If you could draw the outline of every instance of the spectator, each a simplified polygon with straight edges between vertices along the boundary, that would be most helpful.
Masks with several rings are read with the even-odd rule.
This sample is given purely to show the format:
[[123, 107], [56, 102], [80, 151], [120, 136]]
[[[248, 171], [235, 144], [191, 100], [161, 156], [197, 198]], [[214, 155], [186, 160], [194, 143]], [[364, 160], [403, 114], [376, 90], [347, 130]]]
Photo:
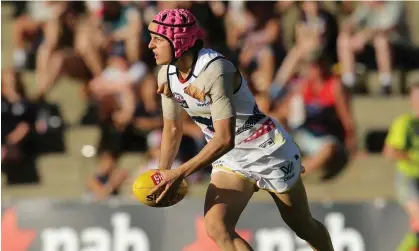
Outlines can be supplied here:
[[349, 87], [353, 87], [356, 81], [355, 68], [355, 54], [364, 50], [365, 46], [371, 42], [375, 50], [375, 55], [379, 73], [379, 80], [381, 87], [381, 92], [386, 95], [391, 94], [392, 74], [392, 66], [391, 49], [390, 44], [395, 41], [405, 39], [402, 37], [401, 22], [403, 14], [403, 2], [393, 2], [379, 1], [369, 2], [370, 1], [361, 3], [343, 26], [338, 39], [338, 55], [341, 67], [342, 77], [343, 84]]
[[[149, 133], [147, 137], [147, 163], [139, 168], [138, 172], [134, 178], [140, 174], [148, 170], [153, 169], [159, 169], [160, 148], [161, 144], [162, 132], [160, 128]], [[171, 169], [177, 168], [182, 165], [182, 163], [186, 162], [188, 159], [183, 158], [182, 154], [183, 153], [179, 152], [179, 156], [175, 159], [172, 165]], [[198, 172], [188, 177], [187, 182], [194, 183], [200, 181], [202, 177], [202, 172]], [[184, 140], [183, 139], [180, 148], [185, 148]], [[183, 149], [191, 151], [192, 150], [191, 145], [187, 145], [188, 149]]]
[[[101, 74], [93, 79], [89, 84], [93, 97], [101, 103], [106, 103], [106, 100], [115, 100], [120, 107], [120, 111], [114, 114], [116, 120], [114, 122], [118, 123], [127, 122], [131, 120], [135, 110], [136, 96], [136, 90], [138, 86], [142, 81], [148, 72], [146, 65], [140, 61], [130, 65], [125, 54], [125, 48], [123, 43], [115, 43], [111, 52], [108, 56], [107, 66]], [[101, 108], [100, 116], [102, 121], [108, 115], [107, 106], [104, 104]], [[119, 116], [126, 116], [125, 118]]]
[[397, 118], [393, 123], [390, 129], [385, 143], [384, 154], [397, 162], [396, 185], [396, 189], [399, 201], [405, 210], [410, 220], [411, 231], [402, 242], [397, 250], [419, 250], [419, 83], [411, 87], [410, 96], [412, 111]]
[[107, 170], [101, 170], [94, 175], [94, 176], [89, 179], [87, 184], [89, 193], [88, 196], [96, 200], [103, 200], [107, 199], [111, 197], [118, 196], [121, 188], [124, 182], [128, 177], [128, 171], [121, 169], [111, 169]]
[[[99, 176], [96, 177], [96, 182], [91, 181], [92, 188], [100, 183], [106, 184], [109, 180], [107, 177], [115, 172], [117, 177], [125, 177], [125, 174], [119, 174], [123, 171], [115, 171], [117, 159], [124, 147], [124, 137], [131, 131], [133, 122], [136, 104], [136, 90], [147, 72], [147, 68], [141, 62], [130, 66], [124, 54], [125, 49], [121, 42], [113, 46], [113, 50], [108, 59], [108, 65], [102, 73], [91, 81], [90, 85], [94, 99], [98, 104], [99, 115], [101, 131], [101, 137], [99, 149]], [[123, 182], [118, 178], [116, 178], [118, 182]]]
[[157, 93], [157, 84], [156, 79], [153, 74], [149, 73], [145, 78], [139, 89], [138, 96], [138, 100], [136, 109], [134, 122], [136, 129], [145, 134], [157, 129], [161, 129], [163, 125], [162, 112], [160, 102], [160, 97]]
[[15, 16], [16, 18], [13, 29], [13, 40], [15, 48], [13, 54], [14, 66], [19, 69], [22, 69], [26, 67], [31, 68], [34, 64], [30, 58], [31, 54], [36, 52], [40, 43], [42, 36], [42, 27], [47, 21], [53, 17], [53, 8], [44, 1], [35, 1], [25, 2], [15, 2], [16, 8], [16, 12]]
[[296, 26], [296, 43], [299, 44], [304, 40], [310, 39], [314, 40], [311, 44], [314, 46], [311, 51], [321, 51], [327, 54], [331, 59], [334, 64], [337, 60], [336, 49], [336, 42], [338, 34], [338, 25], [336, 20], [334, 16], [323, 8], [322, 7], [320, 2], [312, 1], [304, 1], [300, 3], [301, 11], [301, 15], [299, 23]]
[[[156, 130], [154, 130], [148, 134], [147, 139], [147, 162], [144, 166], [140, 166], [138, 171], [139, 171], [136, 175], [138, 176], [139, 174], [151, 169], [159, 169], [160, 148], [162, 135], [162, 131], [159, 129]], [[172, 168], [173, 169], [179, 167], [182, 163], [179, 158], [176, 158], [173, 163]]]
[[80, 58], [75, 55], [72, 49], [74, 45], [74, 41], [76, 30], [78, 26], [79, 14], [76, 2], [48, 2], [48, 3], [53, 11], [52, 16], [44, 25], [44, 40], [37, 51], [36, 64], [36, 81], [39, 89], [37, 95], [39, 99], [42, 99], [47, 92], [55, 83], [60, 76], [65, 75], [74, 76], [82, 79], [86, 79], [90, 78], [89, 74]]
[[78, 53], [82, 56], [88, 67], [94, 76], [99, 76], [102, 72], [104, 68], [106, 56], [109, 48], [116, 42], [123, 42], [127, 58], [129, 63], [133, 63], [138, 62], [141, 58], [141, 39], [142, 23], [137, 8], [128, 3], [124, 3], [124, 1], [104, 1], [96, 2], [87, 0], [88, 8], [91, 14], [91, 20], [83, 25], [77, 35], [77, 39], [76, 46]]
[[205, 41], [205, 47], [209, 47], [213, 48], [221, 53], [226, 56], [229, 56], [230, 52], [226, 45], [226, 32], [224, 26], [224, 22], [223, 17], [227, 11], [226, 5], [220, 1], [193, 1], [189, 2], [184, 2], [189, 4], [185, 7], [187, 8], [196, 16], [201, 28], [204, 32], [205, 36], [204, 43]]
[[230, 2], [231, 7], [228, 12], [226, 18], [226, 25], [227, 43], [230, 49], [237, 52], [238, 58], [238, 64], [242, 73], [249, 76], [250, 86], [256, 95], [255, 96], [262, 111], [268, 111], [267, 101], [269, 89], [273, 79], [276, 67], [282, 60], [285, 54], [280, 37], [280, 21], [278, 16], [276, 16], [274, 8], [274, 2]]
[[8, 184], [17, 184], [38, 182], [39, 178], [35, 166], [35, 147], [32, 132], [35, 126], [36, 116], [36, 107], [27, 100], [20, 74], [11, 69], [1, 71], [1, 83], [2, 129], [1, 138], [2, 146], [1, 152], [2, 162], [2, 171], [7, 175]]
[[295, 130], [294, 137], [302, 152], [306, 157], [303, 162], [306, 169], [306, 173], [324, 168], [325, 174], [323, 178], [327, 179], [332, 177], [340, 171], [345, 164], [348, 154], [354, 153], [356, 146], [356, 137], [354, 121], [349, 106], [347, 96], [339, 80], [329, 72], [330, 67], [326, 54], [322, 54], [315, 58], [311, 58], [304, 75], [300, 81], [299, 85], [295, 90], [302, 99], [305, 108], [305, 118], [304, 123]]

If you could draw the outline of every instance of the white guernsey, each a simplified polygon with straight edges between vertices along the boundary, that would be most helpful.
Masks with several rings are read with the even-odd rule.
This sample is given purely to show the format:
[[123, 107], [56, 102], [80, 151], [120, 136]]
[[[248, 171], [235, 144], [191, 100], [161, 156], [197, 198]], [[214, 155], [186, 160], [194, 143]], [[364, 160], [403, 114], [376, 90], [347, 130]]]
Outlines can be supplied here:
[[213, 121], [234, 117], [236, 118], [235, 139], [235, 147], [213, 163], [213, 172], [223, 171], [235, 173], [256, 184], [258, 188], [276, 192], [284, 192], [298, 179], [300, 171], [299, 149], [292, 141], [291, 137], [276, 121], [259, 111], [258, 107], [245, 79], [240, 74], [235, 66], [220, 54], [210, 49], [202, 49], [186, 81], [179, 81], [176, 67], [172, 65], [161, 67], [158, 76], [158, 86], [166, 90], [162, 96], [163, 114], [165, 118], [172, 120], [179, 117], [182, 107], [201, 129], [207, 141], [211, 140], [215, 133]]

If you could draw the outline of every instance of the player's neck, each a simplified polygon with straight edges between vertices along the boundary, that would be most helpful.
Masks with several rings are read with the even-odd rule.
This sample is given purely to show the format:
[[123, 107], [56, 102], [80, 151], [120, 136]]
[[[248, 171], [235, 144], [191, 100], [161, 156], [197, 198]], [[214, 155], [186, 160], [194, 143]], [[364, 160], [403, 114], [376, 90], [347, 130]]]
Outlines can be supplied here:
[[186, 53], [180, 57], [175, 64], [175, 65], [182, 77], [186, 78], [192, 69], [193, 64], [195, 59], [193, 54], [191, 53]]

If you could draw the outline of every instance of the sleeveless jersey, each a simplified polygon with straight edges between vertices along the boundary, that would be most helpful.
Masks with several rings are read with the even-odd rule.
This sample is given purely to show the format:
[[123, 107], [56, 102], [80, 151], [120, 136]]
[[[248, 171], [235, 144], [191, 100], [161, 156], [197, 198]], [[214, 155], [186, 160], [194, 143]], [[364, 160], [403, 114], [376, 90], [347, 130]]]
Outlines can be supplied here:
[[340, 140], [344, 141], [344, 128], [336, 110], [335, 105], [336, 101], [334, 92], [336, 84], [338, 84], [338, 80], [334, 77], [331, 77], [325, 80], [321, 88], [317, 93], [314, 89], [313, 83], [309, 81], [305, 83], [303, 91], [303, 97], [306, 110], [306, 120], [304, 126], [307, 129], [312, 133], [319, 136], [328, 135], [330, 134], [336, 137]]
[[[248, 165], [262, 157], [270, 154], [283, 145], [291, 136], [274, 120], [262, 113], [259, 109], [245, 79], [242, 76], [240, 88], [234, 94], [232, 101], [236, 109], [235, 148], [220, 158], [226, 160], [230, 159], [239, 163], [242, 167]], [[173, 99], [177, 101], [201, 129], [207, 141], [213, 138], [215, 134], [213, 122], [211, 115], [211, 105], [210, 98], [207, 96], [205, 101], [201, 102], [185, 93], [184, 88], [193, 83], [200, 73], [206, 69], [213, 62], [220, 59], [224, 59], [223, 55], [210, 49], [201, 49], [188, 77], [184, 81], [179, 80], [177, 70], [175, 66], [169, 65], [167, 73], [168, 83], [173, 95]]]

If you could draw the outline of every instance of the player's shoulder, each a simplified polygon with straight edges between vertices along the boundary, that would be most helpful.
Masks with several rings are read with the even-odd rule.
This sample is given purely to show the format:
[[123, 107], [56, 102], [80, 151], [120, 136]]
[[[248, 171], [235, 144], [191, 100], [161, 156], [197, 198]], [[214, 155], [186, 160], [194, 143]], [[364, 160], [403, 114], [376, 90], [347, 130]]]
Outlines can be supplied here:
[[158, 79], [157, 77], [158, 83], [159, 85], [163, 83], [168, 82], [168, 67], [170, 66], [166, 65], [162, 65], [158, 71]]
[[395, 126], [407, 126], [413, 118], [411, 114], [407, 113], [406, 113], [398, 116], [394, 119], [392, 125]]
[[204, 73], [214, 75], [221, 74], [229, 72], [233, 72], [237, 71], [237, 69], [235, 65], [223, 55], [220, 53], [211, 49], [202, 49], [199, 54], [197, 63], [196, 68], [200, 69], [198, 70], [198, 74]]

